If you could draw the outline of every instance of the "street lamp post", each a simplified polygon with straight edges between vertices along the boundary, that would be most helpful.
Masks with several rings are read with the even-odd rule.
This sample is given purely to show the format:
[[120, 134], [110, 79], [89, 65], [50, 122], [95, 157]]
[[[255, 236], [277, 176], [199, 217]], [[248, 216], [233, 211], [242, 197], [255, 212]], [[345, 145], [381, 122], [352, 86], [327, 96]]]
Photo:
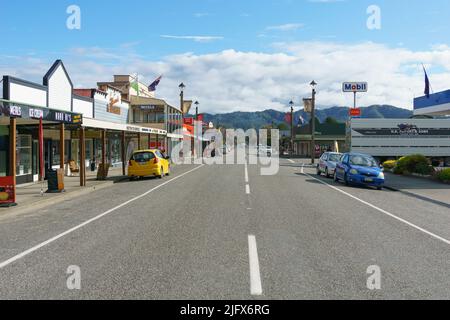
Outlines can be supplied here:
[[194, 103], [196, 108], [195, 111], [195, 120], [198, 121], [198, 109], [199, 103], [198, 101], [194, 101], [196, 102]]
[[290, 156], [292, 157], [294, 153], [294, 103], [295, 102], [291, 101], [289, 103], [291, 110], [291, 124], [290, 122], [291, 130], [291, 141], [290, 146], [291, 144], [290, 152]]
[[184, 90], [186, 87], [183, 82], [179, 85], [180, 93], [180, 108], [181, 112], [182, 124], [184, 123], [184, 111], [183, 113], [184, 105]]
[[315, 162], [315, 153], [316, 149], [315, 140], [315, 129], [316, 131], [315, 124], [315, 101], [316, 91], [315, 86], [316, 88], [317, 83], [313, 80], [310, 84], [312, 88], [312, 96], [311, 115], [312, 120], [311, 123], [311, 161], [314, 166]]

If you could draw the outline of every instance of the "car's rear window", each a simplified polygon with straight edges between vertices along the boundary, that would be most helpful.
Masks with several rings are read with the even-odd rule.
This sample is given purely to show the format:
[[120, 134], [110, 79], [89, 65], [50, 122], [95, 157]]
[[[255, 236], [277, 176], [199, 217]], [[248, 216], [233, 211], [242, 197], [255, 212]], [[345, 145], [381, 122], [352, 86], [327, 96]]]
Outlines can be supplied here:
[[339, 161], [341, 157], [341, 155], [339, 154], [331, 154], [330, 153], [329, 158], [328, 160], [334, 162], [339, 162]]
[[133, 154], [132, 159], [133, 160], [137, 162], [147, 162], [155, 158], [155, 155], [151, 152], [141, 152]]

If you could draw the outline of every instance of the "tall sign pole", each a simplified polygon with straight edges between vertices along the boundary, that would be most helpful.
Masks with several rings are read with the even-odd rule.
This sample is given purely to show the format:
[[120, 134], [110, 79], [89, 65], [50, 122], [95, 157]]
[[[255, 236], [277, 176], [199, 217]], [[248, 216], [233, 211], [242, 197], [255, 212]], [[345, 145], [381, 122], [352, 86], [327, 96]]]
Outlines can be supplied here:
[[357, 92], [368, 92], [368, 86], [367, 82], [343, 82], [343, 92], [345, 93], [352, 92], [354, 96], [354, 100], [353, 109], [350, 109], [349, 112], [346, 129], [347, 130], [346, 135], [348, 150], [351, 150], [351, 144], [352, 128], [351, 130], [352, 122], [352, 117], [361, 116], [361, 110], [357, 108]]

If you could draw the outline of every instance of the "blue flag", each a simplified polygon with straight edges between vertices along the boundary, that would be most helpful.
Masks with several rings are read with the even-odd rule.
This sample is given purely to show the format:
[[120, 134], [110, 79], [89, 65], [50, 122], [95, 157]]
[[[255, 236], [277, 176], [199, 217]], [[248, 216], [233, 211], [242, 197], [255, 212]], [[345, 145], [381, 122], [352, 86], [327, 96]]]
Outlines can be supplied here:
[[152, 92], [156, 91], [156, 88], [159, 84], [162, 78], [162, 76], [159, 77], [151, 84], [150, 85], [148, 88], [149, 91]]
[[425, 88], [424, 93], [428, 99], [429, 97], [430, 99], [430, 83], [429, 78], [426, 71], [425, 67], [423, 67], [425, 75]]

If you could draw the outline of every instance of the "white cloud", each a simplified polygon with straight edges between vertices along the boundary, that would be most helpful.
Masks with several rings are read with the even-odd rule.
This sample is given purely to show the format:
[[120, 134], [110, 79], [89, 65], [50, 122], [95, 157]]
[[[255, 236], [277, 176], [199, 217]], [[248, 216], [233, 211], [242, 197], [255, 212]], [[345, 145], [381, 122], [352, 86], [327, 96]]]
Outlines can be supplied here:
[[217, 40], [221, 40], [224, 38], [221, 36], [186, 36], [168, 35], [161, 35], [161, 38], [173, 39], [184, 40], [192, 40], [196, 42], [209, 42]]
[[[352, 106], [352, 95], [341, 93], [341, 83], [345, 81], [369, 81], [369, 92], [358, 96], [359, 106], [375, 104], [390, 104], [406, 108], [411, 108], [414, 95], [421, 96], [424, 88], [424, 80], [421, 62], [426, 65], [434, 91], [446, 90], [450, 85], [450, 47], [445, 45], [436, 45], [425, 51], [415, 51], [404, 48], [394, 48], [375, 43], [342, 44], [333, 42], [297, 42], [295, 43], [277, 43], [273, 45], [276, 53], [241, 52], [233, 50], [201, 55], [190, 53], [168, 56], [159, 61], [152, 61], [132, 53], [103, 52], [97, 48], [72, 50], [66, 55], [61, 57], [64, 61], [76, 87], [92, 87], [99, 81], [109, 81], [113, 74], [131, 74], [137, 72], [142, 75], [141, 80], [149, 83], [160, 74], [165, 74], [156, 94], [174, 105], [178, 105], [178, 83], [183, 82], [187, 85], [185, 97], [199, 100], [202, 112], [254, 111], [268, 109], [287, 110], [287, 103], [292, 99], [299, 105], [302, 98], [310, 95], [309, 82], [314, 79], [318, 84], [317, 103], [322, 106]], [[10, 58], [0, 55], [0, 74], [9, 74], [33, 81], [41, 82], [43, 76], [53, 61], [36, 57]], [[109, 57], [108, 62], [104, 63], [104, 57]]]
[[294, 31], [304, 27], [304, 24], [298, 23], [289, 23], [287, 24], [280, 25], [274, 26], [270, 26], [266, 28], [267, 30], [284, 31]]

